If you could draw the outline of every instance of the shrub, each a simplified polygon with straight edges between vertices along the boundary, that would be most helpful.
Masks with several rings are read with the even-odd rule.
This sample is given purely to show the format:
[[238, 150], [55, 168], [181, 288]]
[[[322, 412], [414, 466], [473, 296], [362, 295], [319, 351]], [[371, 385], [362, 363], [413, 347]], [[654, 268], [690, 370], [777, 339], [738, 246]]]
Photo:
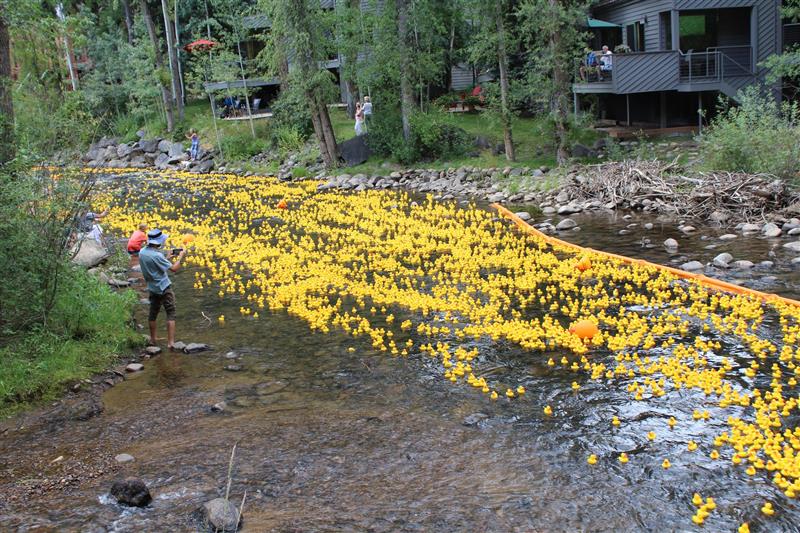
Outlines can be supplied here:
[[427, 113], [418, 112], [410, 116], [411, 137], [407, 143], [402, 136], [402, 123], [399, 112], [383, 112], [378, 119], [373, 121], [370, 127], [368, 142], [372, 150], [381, 155], [392, 157], [401, 164], [409, 164], [422, 160], [430, 160], [461, 155], [466, 152], [470, 142], [470, 138], [466, 131], [455, 125], [449, 113], [436, 111]]
[[311, 117], [308, 105], [302, 93], [298, 90], [289, 88], [289, 89], [281, 91], [280, 95], [271, 105], [273, 116], [271, 121], [274, 129], [276, 130], [284, 128], [293, 129], [298, 132], [304, 138], [308, 138], [313, 132], [313, 126], [311, 121]]
[[308, 176], [308, 169], [305, 167], [296, 167], [292, 168], [291, 173], [293, 178], [303, 178]]
[[220, 141], [224, 158], [227, 161], [239, 161], [248, 159], [268, 149], [269, 145], [268, 141], [260, 137], [253, 138], [249, 132], [233, 135], [229, 134], [221, 137]]
[[800, 170], [800, 109], [796, 103], [778, 103], [772, 95], [763, 93], [756, 86], [739, 92], [739, 105], [722, 109], [701, 138], [701, 148], [705, 166], [711, 170], [738, 171], [753, 173], [768, 173], [783, 177], [794, 177]]
[[285, 155], [290, 152], [302, 149], [307, 138], [296, 127], [287, 125], [274, 127], [272, 134], [273, 142], [281, 153], [281, 154]]
[[33, 175], [20, 171], [10, 175], [0, 172], [0, 232], [5, 240], [0, 252], [0, 275], [4, 281], [0, 288], [0, 386], [0, 412], [5, 411], [11, 403], [38, 398], [56, 389], [65, 381], [85, 377], [92, 372], [104, 368], [115, 356], [133, 343], [137, 336], [129, 325], [136, 296], [133, 292], [115, 293], [85, 271], [70, 264], [68, 236], [78, 213], [87, 208], [84, 201], [89, 191], [88, 183], [64, 170], [57, 180], [46, 174]]

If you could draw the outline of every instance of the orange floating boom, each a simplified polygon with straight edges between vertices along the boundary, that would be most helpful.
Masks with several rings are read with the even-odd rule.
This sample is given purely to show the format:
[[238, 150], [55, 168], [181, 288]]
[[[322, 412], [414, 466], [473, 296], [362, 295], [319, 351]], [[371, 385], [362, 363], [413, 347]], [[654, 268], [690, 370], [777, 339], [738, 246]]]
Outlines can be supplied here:
[[511, 220], [524, 232], [543, 240], [549, 244], [572, 250], [576, 252], [587, 252], [633, 265], [646, 265], [660, 270], [669, 272], [682, 279], [694, 280], [703, 285], [713, 289], [736, 294], [752, 296], [766, 302], [779, 302], [790, 305], [800, 307], [799, 301], [783, 297], [775, 294], [765, 293], [723, 281], [700, 274], [692, 273], [671, 267], [650, 262], [640, 259], [635, 259], [589, 248], [585, 248], [556, 238], [545, 234], [536, 229], [506, 208], [499, 204], [494, 203], [490, 206], [497, 210], [500, 215]]

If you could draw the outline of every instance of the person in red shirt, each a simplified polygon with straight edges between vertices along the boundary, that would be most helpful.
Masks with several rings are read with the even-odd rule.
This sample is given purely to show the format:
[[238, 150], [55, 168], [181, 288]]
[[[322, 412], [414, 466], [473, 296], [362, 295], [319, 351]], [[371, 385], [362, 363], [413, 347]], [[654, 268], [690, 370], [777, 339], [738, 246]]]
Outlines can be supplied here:
[[147, 223], [140, 223], [138, 230], [134, 231], [129, 240], [127, 246], [128, 253], [132, 256], [138, 256], [139, 253], [142, 247], [147, 240], [147, 234], [148, 227]]

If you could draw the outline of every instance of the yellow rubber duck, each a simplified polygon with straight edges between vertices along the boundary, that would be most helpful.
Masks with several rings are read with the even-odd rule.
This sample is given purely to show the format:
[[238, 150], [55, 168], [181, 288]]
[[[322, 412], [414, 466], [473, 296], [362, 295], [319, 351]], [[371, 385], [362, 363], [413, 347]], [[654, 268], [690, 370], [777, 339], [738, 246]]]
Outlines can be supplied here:
[[597, 462], [597, 457], [595, 454], [591, 454], [588, 458], [587, 460], [588, 464], [593, 465], [595, 465]]
[[628, 453], [623, 452], [619, 455], [618, 459], [620, 463], [625, 464], [629, 462], [629, 458], [627, 454]]
[[647, 439], [651, 441], [654, 441], [656, 438], [656, 433], [653, 431], [651, 431], [647, 433]]
[[761, 508], [761, 512], [766, 515], [770, 516], [774, 515], [775, 511], [773, 507], [771, 502], [766, 502]]
[[741, 524], [737, 530], [738, 533], [750, 533], [750, 531], [749, 524], [746, 522]]
[[695, 506], [699, 507], [703, 504], [703, 500], [700, 494], [696, 492], [693, 495], [692, 502]]
[[544, 407], [543, 411], [545, 415], [550, 416], [553, 414], [553, 411], [551, 406], [548, 405]]
[[662, 463], [662, 468], [665, 469], [669, 469], [671, 466], [671, 464], [669, 460], [665, 458]]
[[618, 417], [617, 416], [613, 416], [612, 421], [613, 422], [611, 422], [614, 427], [619, 427], [621, 423]]
[[497, 392], [496, 391], [492, 391], [490, 395], [491, 400], [497, 400], [498, 396]]

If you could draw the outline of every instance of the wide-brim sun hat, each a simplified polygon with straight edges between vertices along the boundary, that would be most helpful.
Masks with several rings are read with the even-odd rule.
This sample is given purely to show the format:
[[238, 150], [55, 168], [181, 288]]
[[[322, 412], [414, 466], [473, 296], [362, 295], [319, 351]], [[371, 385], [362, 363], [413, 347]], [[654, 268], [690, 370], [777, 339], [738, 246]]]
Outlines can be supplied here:
[[168, 235], [164, 233], [159, 229], [152, 229], [147, 234], [147, 244], [160, 246], [164, 244], [168, 237]]

